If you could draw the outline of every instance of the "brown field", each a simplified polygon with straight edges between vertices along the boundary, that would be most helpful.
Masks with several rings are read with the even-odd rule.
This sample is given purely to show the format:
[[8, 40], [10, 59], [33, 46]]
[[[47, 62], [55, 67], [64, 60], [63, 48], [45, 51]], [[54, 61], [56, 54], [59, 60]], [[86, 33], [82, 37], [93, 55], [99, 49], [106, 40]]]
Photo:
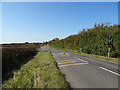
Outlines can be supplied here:
[[35, 56], [38, 50], [37, 49], [42, 45], [36, 45], [32, 44], [34, 45], [30, 44], [31, 45], [27, 44], [29, 45], [2, 45], [2, 75], [3, 81], [4, 81], [10, 78], [10, 76], [11, 78], [13, 74], [11, 73], [14, 71], [20, 69], [21, 65], [25, 64], [26, 63], [34, 56]]

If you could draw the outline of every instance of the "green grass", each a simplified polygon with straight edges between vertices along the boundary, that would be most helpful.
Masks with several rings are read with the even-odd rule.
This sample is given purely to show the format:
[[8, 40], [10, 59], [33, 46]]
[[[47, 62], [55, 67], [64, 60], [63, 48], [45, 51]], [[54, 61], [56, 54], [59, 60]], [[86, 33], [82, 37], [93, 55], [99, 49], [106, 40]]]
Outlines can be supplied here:
[[14, 71], [14, 75], [13, 78], [9, 79], [9, 80], [4, 82], [3, 84], [3, 88], [68, 88], [68, 84], [65, 80], [59, 69], [58, 69], [54, 60], [50, 52], [39, 52], [35, 57], [26, 64], [25, 63], [22, 67], [21, 65], [21, 69], [15, 72]]
[[[116, 63], [120, 63], [120, 59], [116, 58], [114, 58], [108, 57], [110, 58], [103, 56], [96, 55], [92, 54], [89, 54], [81, 52], [75, 51], [77, 50], [73, 50], [62, 48], [55, 48], [58, 49], [63, 50], [69, 52], [75, 53], [85, 56], [93, 57], [105, 60], [110, 61]], [[53, 46], [53, 48], [54, 48], [54, 47]]]

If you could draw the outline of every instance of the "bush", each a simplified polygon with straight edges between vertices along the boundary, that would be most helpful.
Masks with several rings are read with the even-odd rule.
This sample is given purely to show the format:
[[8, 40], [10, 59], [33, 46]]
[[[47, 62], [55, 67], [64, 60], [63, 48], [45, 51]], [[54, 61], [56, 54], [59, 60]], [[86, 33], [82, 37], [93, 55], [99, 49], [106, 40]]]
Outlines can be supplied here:
[[[49, 41], [49, 45], [53, 46], [54, 47], [61, 48], [65, 48], [79, 51], [80, 48], [82, 48], [83, 52], [87, 53], [88, 54], [93, 54], [98, 55], [107, 56], [108, 51], [108, 47], [110, 47], [111, 49], [110, 56], [116, 58], [119, 56], [120, 56], [120, 51], [118, 51], [120, 44], [120, 31], [118, 29], [120, 26], [120, 25], [113, 25], [109, 26], [109, 24], [105, 23], [107, 24], [100, 24], [102, 25], [98, 24], [98, 25], [95, 24], [93, 28], [87, 29], [87, 30], [85, 29], [76, 35], [72, 35], [64, 39], [55, 41]], [[111, 35], [112, 37], [112, 39], [110, 41], [110, 45], [108, 46], [108, 36]]]

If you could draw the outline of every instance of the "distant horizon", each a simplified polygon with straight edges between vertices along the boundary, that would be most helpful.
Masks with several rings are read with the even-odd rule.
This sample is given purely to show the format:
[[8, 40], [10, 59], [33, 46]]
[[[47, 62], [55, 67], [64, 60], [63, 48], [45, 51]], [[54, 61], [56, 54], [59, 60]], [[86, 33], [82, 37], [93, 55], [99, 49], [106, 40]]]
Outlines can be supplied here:
[[[5, 43], [0, 43], [1, 44], [21, 44], [26, 42], [7, 42]], [[27, 42], [30, 43], [44, 43], [42, 42]]]
[[2, 43], [0, 44], [9, 43], [20, 43], [29, 42], [31, 43], [36, 42], [40, 42], [40, 43], [44, 42], [49, 41], [55, 38], [59, 38], [62, 39], [68, 37], [68, 36], [77, 34], [83, 29], [85, 29], [92, 28], [96, 22], [98, 24], [109, 22], [111, 22], [111, 25], [118, 25], [118, 2], [77, 2], [79, 3], [71, 2], [25, 2], [16, 2], [18, 3], [12, 2], [3, 2], [2, 7], [2, 14], [3, 18], [2, 19], [3, 23], [2, 39]]
[[[33, 43], [41, 43], [51, 41], [49, 40], [47, 41], [42, 41], [44, 42], [36, 41], [29, 41], [17, 42], [8, 42], [0, 43], [1, 44], [15, 44], [18, 43], [16, 44], [21, 43], [26, 43], [24, 42]], [[118, 24], [112, 24], [112, 23], [109, 25], [120, 25]], [[58, 38], [58, 37], [54, 37], [53, 39], [50, 40], [52, 40], [55, 38]], [[64, 37], [66, 38], [70, 36], [72, 35], [70, 35], [66, 37]], [[78, 34], [77, 32], [76, 34], [72, 34], [74, 35]], [[60, 38], [58, 39], [64, 39], [64, 38]], [[89, 29], [90, 29], [90, 28], [86, 28]], [[90, 27], [92, 28], [94, 27]], [[100, 24], [101, 24], [101, 23], [100, 22]], [[104, 23], [103, 22], [103, 24], [104, 24]]]
[[[50, 40], [47, 41], [47, 40], [42, 42], [40, 41], [23, 41], [23, 42], [19, 42], [18, 40], [17, 42], [5, 42], [4, 43], [2, 42], [2, 43], [0, 43], [1, 44], [25, 43], [25, 42], [29, 42], [29, 43], [43, 43], [43, 42], [47, 42], [50, 41]], [[119, 24], [112, 24], [112, 23], [110, 25], [119, 25]], [[79, 32], [75, 34], [72, 34], [72, 35], [75, 35], [78, 34]], [[68, 35], [67, 37], [64, 37], [66, 38], [68, 37], [71, 36], [71, 35]], [[59, 39], [64, 39], [64, 38], [59, 38]], [[54, 38], [58, 38], [58, 37], [55, 37], [53, 38], [54, 39]], [[87, 28], [87, 29], [90, 29], [90, 28]], [[101, 23], [98, 23], [101, 24]], [[90, 27], [93, 28], [93, 27]], [[104, 23], [103, 24], [104, 24]], [[52, 40], [52, 39], [51, 39]]]

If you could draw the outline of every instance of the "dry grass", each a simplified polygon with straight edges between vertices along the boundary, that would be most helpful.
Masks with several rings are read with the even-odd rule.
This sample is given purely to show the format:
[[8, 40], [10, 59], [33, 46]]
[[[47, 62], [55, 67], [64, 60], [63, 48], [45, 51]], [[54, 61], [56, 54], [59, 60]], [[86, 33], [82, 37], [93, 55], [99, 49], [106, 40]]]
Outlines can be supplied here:
[[16, 72], [14, 72], [14, 77], [3, 83], [3, 88], [68, 88], [68, 84], [67, 83], [63, 77], [59, 69], [57, 69], [55, 62], [50, 52], [39, 52], [33, 59], [26, 64], [21, 67], [21, 69]]

